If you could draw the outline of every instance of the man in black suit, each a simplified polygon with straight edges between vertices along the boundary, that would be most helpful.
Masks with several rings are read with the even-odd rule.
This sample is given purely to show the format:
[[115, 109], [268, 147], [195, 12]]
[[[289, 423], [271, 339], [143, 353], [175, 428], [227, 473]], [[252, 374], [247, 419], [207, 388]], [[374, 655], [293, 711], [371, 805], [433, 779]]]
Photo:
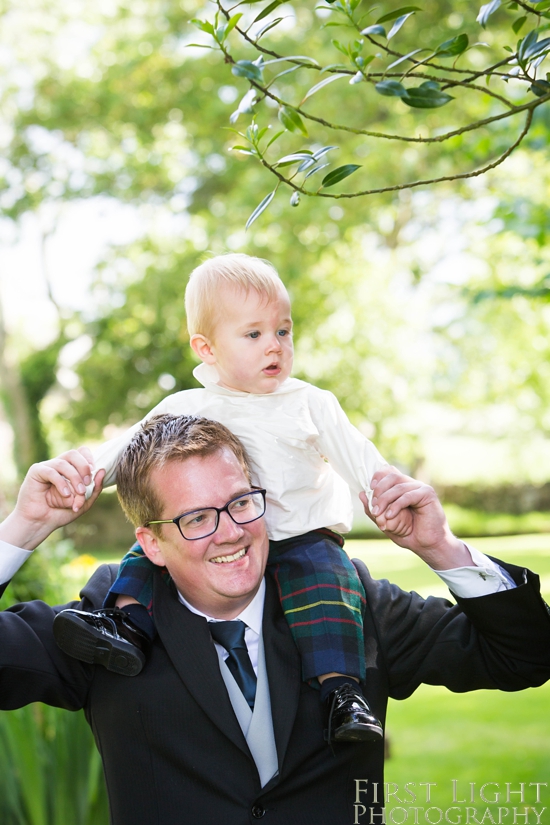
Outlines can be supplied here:
[[[36, 700], [73, 710], [84, 708], [104, 762], [113, 825], [241, 825], [260, 819], [275, 825], [364, 825], [381, 822], [380, 797], [374, 790], [383, 780], [383, 743], [328, 745], [322, 735], [323, 717], [316, 690], [300, 680], [300, 660], [281, 610], [274, 582], [263, 575], [269, 546], [262, 518], [236, 525], [225, 505], [251, 490], [244, 458], [211, 421], [164, 417], [148, 424], [127, 449], [135, 452], [118, 482], [127, 512], [148, 495], [164, 525], [158, 530], [139, 524], [138, 536], [158, 569], [153, 591], [154, 619], [158, 633], [143, 671], [131, 679], [66, 656], [55, 645], [52, 623], [59, 609], [37, 602], [14, 606], [0, 615], [0, 708], [11, 709]], [[390, 469], [377, 475], [372, 514], [388, 534], [452, 580], [458, 605], [439, 599], [424, 600], [383, 581], [373, 581], [362, 563], [356, 563], [368, 597], [364, 620], [370, 698], [378, 718], [384, 719], [388, 696], [405, 699], [421, 682], [445, 685], [454, 692], [486, 687], [513, 690], [540, 685], [550, 678], [550, 615], [538, 592], [537, 577], [527, 571], [477, 556], [474, 564], [468, 548], [451, 534], [433, 489]], [[30, 469], [13, 514], [0, 527], [0, 582], [12, 576], [25, 555], [50, 533], [90, 506], [99, 493], [101, 477], [96, 478], [94, 494], [86, 504], [82, 494], [92, 475], [87, 453], [75, 451]], [[258, 680], [254, 712], [249, 708], [225, 662], [228, 653], [213, 643], [208, 620], [238, 618], [249, 624], [247, 644]], [[216, 531], [198, 541], [185, 541], [172, 520], [179, 514], [204, 508], [218, 508]], [[88, 611], [99, 607], [116, 574], [112, 566], [103, 566], [84, 588], [81, 602], [71, 606]], [[356, 780], [361, 780], [359, 801]]]

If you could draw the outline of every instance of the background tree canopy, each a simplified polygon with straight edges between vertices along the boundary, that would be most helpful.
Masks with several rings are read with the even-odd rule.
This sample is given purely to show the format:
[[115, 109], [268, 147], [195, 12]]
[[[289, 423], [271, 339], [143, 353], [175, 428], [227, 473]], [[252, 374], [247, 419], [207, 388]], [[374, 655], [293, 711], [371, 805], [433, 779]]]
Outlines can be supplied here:
[[[548, 429], [548, 204], [548, 3], [489, 3], [484, 12], [472, 1], [420, 2], [414, 7], [386, 1], [374, 9], [364, 2], [199, 4], [191, 0], [106, 3], [4, 0], [1, 10], [0, 227], [18, 227], [31, 215], [42, 227], [44, 269], [59, 331], [47, 347], [32, 345], [6, 317], [0, 327], [0, 364], [4, 410], [16, 435], [15, 457], [21, 473], [30, 462], [63, 445], [100, 439], [140, 417], [166, 393], [195, 385], [182, 308], [187, 274], [207, 254], [238, 250], [270, 259], [279, 270], [292, 295], [297, 337], [296, 375], [335, 391], [351, 418], [395, 461], [417, 470], [440, 435], [508, 440], [514, 455]], [[81, 310], [68, 309], [51, 268], [51, 243], [70, 209], [86, 200], [131, 210], [136, 240], [110, 249], [95, 270], [94, 283]], [[507, 153], [524, 130], [522, 145], [499, 167], [478, 178], [363, 197], [341, 197], [363, 191], [385, 190], [480, 169]], [[336, 195], [336, 199], [304, 197], [296, 210], [296, 190]], [[15, 271], [3, 270], [0, 283], [19, 277]], [[278, 186], [265, 212], [256, 208]], [[507, 471], [531, 473], [516, 463]]]

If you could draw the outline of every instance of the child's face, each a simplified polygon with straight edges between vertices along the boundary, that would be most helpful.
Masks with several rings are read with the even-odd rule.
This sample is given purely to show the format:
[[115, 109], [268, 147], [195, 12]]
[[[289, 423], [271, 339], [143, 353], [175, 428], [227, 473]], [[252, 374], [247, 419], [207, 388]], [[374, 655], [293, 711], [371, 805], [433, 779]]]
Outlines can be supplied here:
[[290, 304], [286, 291], [282, 288], [274, 301], [270, 301], [254, 289], [247, 293], [228, 287], [220, 295], [220, 319], [217, 323], [212, 339], [204, 339], [203, 351], [194, 346], [195, 350], [205, 362], [216, 366], [220, 379], [220, 385], [230, 389], [258, 394], [272, 393], [290, 375], [293, 361], [292, 325]]

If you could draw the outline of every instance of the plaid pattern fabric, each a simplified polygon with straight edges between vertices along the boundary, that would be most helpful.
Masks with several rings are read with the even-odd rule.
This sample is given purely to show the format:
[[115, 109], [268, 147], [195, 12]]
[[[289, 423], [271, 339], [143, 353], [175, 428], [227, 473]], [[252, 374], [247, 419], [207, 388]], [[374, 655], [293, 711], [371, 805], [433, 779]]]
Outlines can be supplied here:
[[276, 580], [284, 613], [301, 656], [303, 680], [317, 684], [315, 677], [331, 672], [354, 676], [364, 682], [366, 676], [363, 637], [362, 613], [366, 602], [364, 590], [353, 565], [341, 547], [342, 538], [328, 530], [319, 530], [278, 542], [270, 542], [269, 567]]
[[[344, 539], [329, 530], [318, 530], [290, 539], [270, 543], [268, 566], [276, 581], [284, 613], [301, 656], [303, 679], [318, 687], [316, 676], [331, 672], [335, 672], [365, 680], [365, 661], [363, 639], [362, 613], [365, 603], [364, 590], [353, 565], [342, 548]], [[104, 606], [114, 606], [118, 594], [132, 596], [152, 614], [152, 565], [137, 542], [123, 558], [117, 578], [105, 600]], [[164, 574], [169, 581], [169, 574], [165, 570]]]
[[[134, 598], [147, 609], [148, 613], [152, 618], [153, 574], [154, 566], [145, 555], [140, 545], [136, 542], [124, 557], [120, 566], [117, 578], [108, 593], [104, 601], [103, 607], [114, 607], [118, 595], [126, 595]], [[165, 567], [162, 575], [169, 581], [170, 577]]]

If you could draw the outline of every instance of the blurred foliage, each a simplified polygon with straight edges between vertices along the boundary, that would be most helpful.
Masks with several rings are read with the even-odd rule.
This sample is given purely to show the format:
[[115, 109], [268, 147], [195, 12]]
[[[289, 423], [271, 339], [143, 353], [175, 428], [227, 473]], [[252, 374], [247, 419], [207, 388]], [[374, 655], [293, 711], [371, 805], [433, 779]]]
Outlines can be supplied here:
[[[296, 323], [296, 375], [335, 391], [354, 422], [375, 439], [387, 457], [415, 470], [423, 460], [422, 438], [433, 427], [488, 436], [527, 437], [532, 426], [546, 428], [548, 354], [545, 313], [549, 106], [540, 104], [523, 147], [498, 169], [471, 184], [338, 203], [303, 197], [299, 210], [278, 197], [246, 233], [244, 223], [273, 184], [271, 172], [231, 149], [236, 144], [228, 123], [250, 81], [230, 74], [216, 51], [188, 47], [198, 38], [190, 19], [204, 19], [215, 6], [188, 0], [151, 0], [145, 3], [70, 1], [54, 8], [44, 0], [17, 2], [6, 0], [1, 38], [6, 71], [0, 81], [1, 114], [0, 209], [4, 218], [17, 222], [30, 210], [42, 215], [72, 200], [101, 196], [132, 205], [139, 241], [112, 250], [99, 268], [86, 308], [74, 318], [61, 314], [62, 336], [42, 353], [21, 357], [36, 441], [40, 448], [39, 415], [56, 444], [102, 438], [138, 418], [168, 392], [194, 385], [183, 310], [183, 294], [188, 273], [205, 255], [239, 250], [271, 259], [290, 289]], [[357, 165], [371, 188], [382, 188], [394, 181], [448, 174], [499, 154], [510, 142], [510, 122], [497, 120], [486, 129], [461, 134], [441, 144], [370, 145], [365, 136], [341, 131], [337, 163]], [[492, 84], [474, 97], [456, 92], [456, 101], [436, 109], [418, 110], [378, 93], [367, 82], [350, 86], [345, 78], [316, 91], [310, 103], [329, 120], [344, 114], [373, 130], [435, 136], [470, 119], [489, 118], [503, 110]], [[285, 18], [259, 41], [283, 54], [310, 53], [324, 65], [343, 56], [329, 39], [348, 42], [337, 26], [319, 30], [320, 22], [336, 22], [335, 10], [321, 21], [312, 3], [274, 6], [272, 15]], [[467, 31], [470, 46], [479, 35], [478, 2], [425, 2], [390, 40], [404, 51], [433, 46]], [[511, 26], [524, 12], [506, 3], [490, 17], [481, 38], [489, 43], [458, 55], [470, 74], [505, 52]], [[86, 342], [87, 352], [72, 366], [72, 385], [57, 386], [43, 404], [57, 351], [59, 364], [72, 342]], [[321, 131], [307, 146], [301, 133], [287, 129], [277, 142], [283, 153], [329, 145], [330, 135]], [[310, 87], [301, 77], [312, 73], [303, 67], [278, 79], [276, 85], [296, 103]], [[355, 97], [363, 88], [373, 93], [363, 107]], [[520, 100], [519, 81], [510, 80], [507, 89]], [[545, 39], [546, 17], [540, 16], [538, 43]], [[265, 6], [253, 4], [249, 14], [256, 17]], [[530, 28], [525, 22], [516, 39], [523, 39]], [[224, 43], [237, 43], [236, 28]], [[522, 380], [531, 382], [524, 401]]]
[[[250, 216], [248, 226], [269, 206], [281, 183], [294, 190], [290, 204], [298, 206], [301, 195], [334, 198], [350, 198], [476, 176], [501, 163], [519, 145], [531, 127], [533, 112], [550, 99], [550, 84], [540, 68], [550, 51], [550, 39], [543, 36], [550, 26], [550, 4], [543, 0], [534, 4], [510, 2], [502, 6], [495, 32], [493, 15], [501, 8], [500, 0], [486, 4], [480, 10], [471, 3], [454, 4], [450, 16], [441, 2], [396, 8], [386, 3], [368, 8], [361, 0], [326, 0], [312, 8], [307, 4], [291, 5], [279, 0], [266, 5], [244, 0], [228, 8], [218, 0], [208, 18], [192, 20], [205, 37], [198, 45], [221, 53], [228, 73], [247, 82], [250, 87], [229, 119], [234, 124], [244, 115], [253, 115], [248, 129], [234, 130], [241, 139], [232, 149], [254, 158], [272, 173], [275, 187]], [[410, 146], [427, 148], [432, 170], [427, 180], [414, 179], [414, 173], [400, 165], [397, 178], [376, 187], [368, 176], [359, 174], [362, 164], [348, 163], [317, 174], [331, 165], [342, 132], [360, 137], [364, 145], [381, 151], [384, 141], [400, 158]], [[350, 191], [334, 193], [331, 188], [355, 173], [362, 180]], [[501, 139], [493, 131], [488, 153], [475, 133], [497, 124]], [[513, 116], [515, 129], [503, 140], [502, 123]], [[464, 143], [479, 155], [475, 169], [464, 151]], [[278, 146], [284, 133], [294, 133], [294, 141], [285, 140], [283, 152]], [[376, 93], [385, 98], [397, 98], [395, 105], [376, 99]], [[339, 81], [337, 108], [332, 82]], [[444, 106], [450, 108], [437, 118], [432, 114]], [[443, 154], [446, 161], [446, 170], [439, 166]]]
[[5, 598], [6, 604], [38, 599], [53, 604], [63, 603], [66, 589], [62, 570], [63, 566], [68, 564], [76, 557], [73, 543], [67, 540], [60, 540], [54, 537], [49, 537], [40, 547], [40, 552], [33, 553], [8, 586]]
[[0, 820], [3, 825], [105, 825], [109, 818], [107, 798], [100, 757], [82, 712], [73, 713], [42, 705], [32, 705], [0, 715]]

